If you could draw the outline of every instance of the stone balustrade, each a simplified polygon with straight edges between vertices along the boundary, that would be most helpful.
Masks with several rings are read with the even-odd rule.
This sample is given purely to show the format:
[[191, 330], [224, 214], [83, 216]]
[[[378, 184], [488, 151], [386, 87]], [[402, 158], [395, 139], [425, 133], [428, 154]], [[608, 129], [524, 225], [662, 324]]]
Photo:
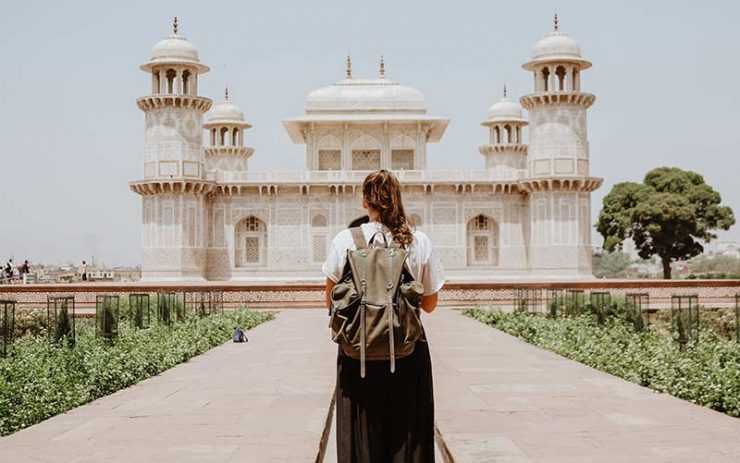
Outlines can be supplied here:
[[[483, 282], [449, 281], [440, 293], [440, 305], [456, 307], [493, 306], [512, 308], [516, 303], [520, 290], [538, 290], [549, 291], [571, 289], [580, 289], [587, 293], [596, 291], [609, 292], [616, 297], [630, 293], [649, 293], [649, 308], [670, 308], [672, 295], [693, 294], [698, 295], [700, 305], [711, 307], [734, 307], [736, 294], [740, 293], [740, 280], [592, 280], [527, 280]], [[158, 291], [223, 291], [223, 300], [226, 307], [242, 306], [271, 308], [295, 308], [324, 306], [324, 283], [316, 280], [290, 283], [280, 282], [247, 283], [243, 282], [161, 283], [115, 283], [5, 285], [0, 285], [0, 299], [10, 299], [18, 302], [19, 307], [28, 306], [45, 307], [47, 295], [73, 294], [78, 305], [82, 307], [94, 305], [96, 294], [116, 294], [124, 296], [131, 293], [154, 293]]]

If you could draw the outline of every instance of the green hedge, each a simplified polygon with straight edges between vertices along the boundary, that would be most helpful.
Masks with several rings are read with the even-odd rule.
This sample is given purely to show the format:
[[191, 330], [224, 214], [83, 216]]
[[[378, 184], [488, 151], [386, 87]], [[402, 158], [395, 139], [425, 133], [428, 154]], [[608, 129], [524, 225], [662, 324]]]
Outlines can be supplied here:
[[150, 329], [131, 330], [126, 323], [121, 325], [119, 336], [113, 344], [95, 336], [93, 320], [77, 320], [77, 345], [73, 348], [49, 344], [47, 337], [27, 335], [14, 343], [12, 353], [6, 358], [0, 358], [0, 435], [6, 435], [93, 400], [134, 384], [144, 379], [157, 374], [229, 340], [236, 326], [248, 329], [273, 318], [273, 314], [256, 312], [242, 309], [202, 318], [194, 317], [170, 326], [154, 325]]
[[469, 309], [465, 314], [507, 333], [521, 338], [533, 344], [595, 368], [633, 382], [740, 418], [740, 346], [737, 342], [721, 339], [710, 330], [702, 329], [697, 341], [690, 343], [684, 351], [679, 351], [679, 345], [670, 334], [662, 330], [649, 329], [636, 334], [631, 326], [612, 317], [602, 326], [596, 324], [591, 315], [555, 319], [518, 312], [508, 313], [475, 309]]

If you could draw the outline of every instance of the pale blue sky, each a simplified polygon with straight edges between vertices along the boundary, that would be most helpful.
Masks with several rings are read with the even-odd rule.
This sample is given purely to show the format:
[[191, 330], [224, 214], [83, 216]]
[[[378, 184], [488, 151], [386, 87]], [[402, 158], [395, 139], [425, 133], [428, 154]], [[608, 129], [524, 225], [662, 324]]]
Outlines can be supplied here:
[[[597, 216], [602, 198], [616, 181], [640, 180], [647, 170], [665, 164], [698, 171], [721, 193], [724, 201], [740, 215], [740, 27], [740, 3], [725, 1], [608, 1], [524, 1], [516, 2], [346, 1], [184, 2], [146, 1], [7, 2], [0, 17], [0, 126], [2, 177], [0, 184], [0, 257], [52, 262], [79, 261], [93, 255], [111, 265], [131, 265], [140, 263], [140, 197], [129, 191], [127, 182], [142, 177], [143, 117], [134, 100], [150, 91], [150, 79], [137, 67], [148, 59], [151, 46], [169, 33], [172, 15], [179, 16], [182, 34], [198, 46], [202, 61], [213, 69], [199, 81], [201, 94], [220, 101], [225, 82], [253, 125], [245, 140], [256, 149], [249, 169], [303, 170], [304, 147], [291, 144], [280, 120], [301, 115], [307, 92], [342, 78], [346, 51], [351, 50], [355, 77], [375, 75], [378, 56], [384, 53], [388, 78], [420, 89], [425, 95], [430, 114], [449, 117], [452, 121], [442, 141], [428, 149], [431, 169], [482, 169], [484, 163], [476, 148], [487, 138], [480, 124], [489, 105], [498, 100], [505, 80], [513, 97], [532, 92], [532, 76], [521, 68], [535, 43], [552, 29], [552, 14], [558, 10], [562, 30], [580, 42], [584, 56], [595, 64], [583, 76], [583, 89], [598, 96], [589, 116], [592, 175], [605, 177], [604, 186], [593, 195], [593, 217]], [[737, 227], [721, 236], [735, 240], [740, 234]]]

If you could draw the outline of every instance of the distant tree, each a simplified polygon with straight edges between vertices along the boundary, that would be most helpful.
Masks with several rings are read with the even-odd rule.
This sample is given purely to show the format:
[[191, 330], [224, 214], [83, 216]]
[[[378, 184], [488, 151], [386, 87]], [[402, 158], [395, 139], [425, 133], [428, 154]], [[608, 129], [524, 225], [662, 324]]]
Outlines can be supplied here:
[[730, 274], [740, 274], [740, 259], [732, 256], [718, 255], [714, 256], [701, 256], [688, 262], [690, 273], [697, 274], [721, 273]]
[[717, 237], [713, 230], [728, 230], [735, 222], [733, 211], [729, 207], [721, 205], [721, 197], [699, 174], [677, 168], [663, 167], [648, 171], [642, 183], [626, 182], [616, 184], [604, 199], [596, 228], [604, 239], [603, 248], [609, 252], [619, 249], [626, 238], [632, 239], [641, 258], [646, 259], [656, 255], [661, 259], [664, 279], [671, 279], [671, 262], [675, 260], [687, 260], [703, 252], [703, 247], [697, 240], [708, 242]]
[[618, 278], [626, 276], [626, 271], [631, 263], [629, 255], [627, 253], [620, 251], [614, 251], [614, 252], [598, 254], [594, 254], [593, 261], [594, 276], [601, 278]]

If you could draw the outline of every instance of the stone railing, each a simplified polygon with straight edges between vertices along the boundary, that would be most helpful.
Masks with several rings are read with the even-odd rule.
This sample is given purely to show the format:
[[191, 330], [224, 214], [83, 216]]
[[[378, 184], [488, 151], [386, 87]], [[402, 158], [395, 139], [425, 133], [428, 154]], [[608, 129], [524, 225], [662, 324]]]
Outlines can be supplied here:
[[[586, 298], [590, 292], [609, 292], [615, 296], [633, 293], [647, 293], [649, 297], [649, 308], [666, 308], [671, 306], [671, 295], [697, 294], [700, 306], [729, 307], [735, 305], [735, 297], [740, 291], [740, 280], [595, 280], [501, 281], [478, 283], [459, 281], [448, 282], [440, 293], [440, 305], [452, 307], [495, 306], [511, 308], [518, 300], [521, 290], [540, 290], [544, 296], [551, 291], [571, 289], [584, 290]], [[320, 307], [324, 305], [324, 284], [318, 281], [295, 283], [250, 283], [230, 282], [178, 283], [113, 283], [0, 285], [0, 300], [8, 299], [17, 301], [20, 307], [29, 306], [44, 307], [49, 295], [74, 295], [78, 306], [93, 308], [96, 294], [115, 294], [123, 296], [133, 293], [155, 293], [159, 291], [183, 292], [188, 291], [222, 291], [224, 304], [229, 307], [240, 306], [281, 308]]]
[[[326, 171], [271, 171], [209, 172], [205, 178], [221, 183], [230, 183], [239, 184], [248, 183], [271, 184], [288, 183], [361, 183], [370, 171], [348, 170]], [[508, 171], [442, 171], [420, 170], [399, 170], [394, 172], [401, 182], [433, 183], [440, 182], [512, 182], [526, 177], [526, 170]]]

